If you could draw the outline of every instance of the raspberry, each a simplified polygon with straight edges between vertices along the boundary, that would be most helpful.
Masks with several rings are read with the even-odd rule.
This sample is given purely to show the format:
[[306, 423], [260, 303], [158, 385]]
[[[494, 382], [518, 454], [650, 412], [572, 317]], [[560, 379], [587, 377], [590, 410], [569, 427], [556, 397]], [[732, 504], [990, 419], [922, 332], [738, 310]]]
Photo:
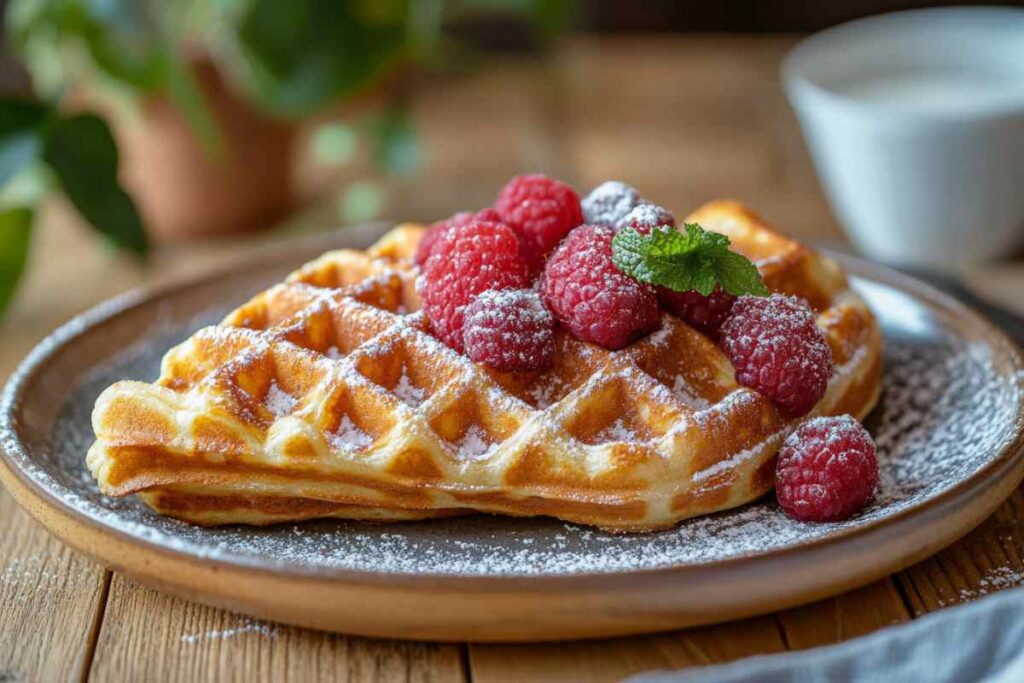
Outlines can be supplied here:
[[771, 399], [783, 415], [797, 417], [807, 413], [824, 395], [833, 367], [831, 351], [825, 339], [816, 326], [814, 316], [806, 303], [793, 297], [774, 294], [769, 297], [741, 296], [735, 301], [730, 315], [721, 326], [721, 346], [733, 364], [737, 381]]
[[736, 298], [718, 287], [709, 295], [705, 296], [694, 290], [679, 292], [660, 286], [658, 292], [661, 305], [713, 340], [718, 340], [721, 326], [729, 315]]
[[612, 262], [612, 240], [615, 234], [611, 227], [584, 225], [572, 231], [549, 258], [541, 279], [541, 292], [545, 303], [559, 321], [579, 339], [613, 349], [621, 348], [650, 328], [657, 324], [659, 317], [656, 294], [653, 288], [622, 273]]
[[423, 282], [420, 289], [424, 310], [436, 335], [451, 348], [461, 352], [463, 348], [463, 321], [464, 309], [478, 294], [489, 289], [518, 289], [528, 286], [529, 280], [526, 264], [519, 253], [519, 241], [514, 231], [505, 224], [483, 221], [473, 221], [466, 224], [452, 226], [439, 238], [423, 268]]
[[640, 203], [639, 192], [634, 188], [619, 181], [606, 181], [592, 190], [581, 203], [586, 224], [601, 225], [615, 228], [629, 212]]
[[496, 210], [490, 208], [486, 208], [476, 212], [467, 211], [458, 213], [446, 219], [434, 223], [429, 227], [418, 245], [414, 258], [415, 264], [421, 266], [425, 263], [433, 248], [444, 231], [454, 225], [464, 225], [474, 220], [480, 221], [501, 222]]
[[779, 451], [776, 469], [776, 494], [779, 504], [788, 515], [796, 520], [825, 522], [846, 519], [863, 508], [872, 498], [878, 479], [876, 447], [866, 429], [849, 415], [838, 417], [818, 417], [804, 424], [787, 438]]
[[615, 227], [619, 229], [631, 227], [644, 234], [649, 233], [652, 228], [666, 225], [675, 228], [677, 224], [674, 214], [670, 211], [657, 205], [647, 203], [643, 203], [636, 206], [619, 221]]
[[579, 197], [569, 185], [540, 174], [515, 176], [501, 190], [495, 204], [495, 208], [503, 221], [510, 226], [519, 234], [522, 253], [533, 273], [540, 272], [546, 256], [568, 232], [583, 222]]
[[488, 207], [476, 212], [474, 218], [479, 221], [496, 222], [502, 222], [499, 214], [494, 208]]
[[554, 318], [544, 307], [539, 296], [534, 290], [521, 289], [488, 290], [479, 295], [465, 310], [464, 329], [464, 341], [467, 355], [473, 360], [500, 371], [528, 371], [551, 367], [555, 353]]

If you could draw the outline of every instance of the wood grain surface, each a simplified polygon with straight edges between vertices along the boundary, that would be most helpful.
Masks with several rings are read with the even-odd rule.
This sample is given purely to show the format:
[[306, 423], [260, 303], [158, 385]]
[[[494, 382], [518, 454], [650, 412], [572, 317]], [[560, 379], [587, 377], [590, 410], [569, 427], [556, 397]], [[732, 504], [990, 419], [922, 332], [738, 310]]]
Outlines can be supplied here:
[[99, 635], [90, 673], [92, 680], [131, 681], [244, 681], [309, 680], [313, 681], [398, 680], [453, 682], [465, 680], [460, 646], [371, 640], [305, 630], [263, 621], [163, 595], [115, 575], [107, 600], [103, 628]]
[[[403, 643], [336, 636], [264, 622], [163, 595], [96, 566], [54, 541], [0, 490], [0, 681], [356, 680], [479, 681], [617, 680], [634, 672], [721, 662], [759, 653], [806, 648], [840, 641], [1021, 583], [1024, 572], [1024, 494], [1019, 489], [991, 518], [960, 542], [899, 574], [844, 595], [764, 617], [654, 636], [561, 644], [481, 646]], [[789, 38], [573, 38], [546, 60], [507, 60], [421, 88], [412, 101], [428, 164], [418, 178], [388, 182], [387, 217], [432, 221], [454, 211], [490, 204], [498, 187], [515, 172], [542, 171], [561, 176], [583, 188], [616, 177], [638, 185], [653, 200], [682, 212], [713, 196], [738, 196], [799, 238], [837, 244], [843, 238], [822, 197], [777, 79], [779, 59], [794, 42]], [[51, 329], [91, 305], [132, 287], [186, 277], [296, 235], [336, 224], [338, 197], [330, 194], [283, 227], [251, 237], [161, 248], [145, 266], [111, 251], [57, 202], [45, 211], [34, 236], [32, 264], [15, 304], [0, 327], [0, 375], [6, 376], [26, 352]], [[991, 278], [973, 277], [985, 294], [1019, 307], [1024, 268], [1003, 263]], [[338, 170], [339, 188], [360, 170]]]

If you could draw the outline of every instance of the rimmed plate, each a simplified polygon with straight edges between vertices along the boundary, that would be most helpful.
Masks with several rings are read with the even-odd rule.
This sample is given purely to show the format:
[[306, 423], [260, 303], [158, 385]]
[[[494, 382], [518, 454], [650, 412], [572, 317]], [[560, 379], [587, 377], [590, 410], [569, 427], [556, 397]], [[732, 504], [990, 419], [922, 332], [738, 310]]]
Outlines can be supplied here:
[[779, 609], [864, 584], [929, 555], [966, 533], [994, 510], [1024, 476], [1024, 361], [1015, 345], [983, 319], [934, 289], [881, 267], [842, 257], [854, 284], [879, 317], [886, 337], [884, 398], [867, 422], [879, 445], [882, 481], [878, 498], [866, 512], [842, 524], [800, 524], [785, 517], [769, 497], [738, 509], [685, 522], [669, 531], [620, 537], [551, 520], [477, 516], [392, 525], [323, 521], [263, 528], [231, 527], [203, 529], [158, 516], [133, 499], [113, 500], [100, 495], [84, 467], [84, 454], [93, 437], [88, 417], [97, 394], [119, 378], [154, 379], [163, 351], [331, 245], [367, 245], [380, 231], [371, 227], [278, 250], [273, 256], [208, 277], [151, 293], [133, 293], [98, 306], [57, 330], [30, 354], [8, 382], [0, 406], [0, 435], [4, 453], [0, 476], [21, 505], [66, 543], [142, 582], [190, 598], [276, 620], [330, 630], [387, 637], [465, 640], [535, 640], [637, 633], [717, 621]]

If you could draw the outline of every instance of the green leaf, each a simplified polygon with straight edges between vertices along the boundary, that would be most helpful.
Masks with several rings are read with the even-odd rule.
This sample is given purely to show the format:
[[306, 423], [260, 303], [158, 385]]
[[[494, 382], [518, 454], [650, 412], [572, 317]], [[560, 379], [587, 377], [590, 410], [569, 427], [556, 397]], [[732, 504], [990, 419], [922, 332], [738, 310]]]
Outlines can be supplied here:
[[117, 181], [118, 157], [116, 146], [107, 124], [97, 116], [90, 114], [80, 114], [60, 121], [53, 128], [46, 142], [44, 156], [46, 161], [54, 171], [63, 189], [76, 208], [88, 222], [119, 245], [140, 254], [147, 252], [149, 244], [142, 222], [134, 203]]
[[405, 11], [380, 12], [380, 3], [340, 2], [333, 0], [295, 0], [291, 2], [276, 0], [251, 0], [238, 26], [238, 43], [257, 101], [273, 113], [288, 116], [306, 115], [336, 98], [345, 98], [368, 86], [404, 49], [406, 37]]
[[82, 36], [90, 55], [97, 66], [109, 77], [146, 92], [151, 92], [160, 86], [163, 80], [164, 56], [161, 46], [160, 32], [146, 3], [141, 3], [136, 0], [80, 0], [82, 11], [77, 17], [76, 27], [67, 26], [66, 30], [76, 29]]
[[533, 0], [531, 4], [533, 17], [543, 32], [548, 37], [555, 36], [563, 30], [568, 23], [574, 4], [571, 0]]
[[28, 256], [32, 219], [33, 215], [31, 210], [25, 207], [16, 207], [0, 211], [0, 314], [5, 310], [11, 299], [24, 268]]
[[676, 291], [696, 291], [706, 296], [719, 287], [734, 295], [746, 294], [767, 295], [768, 291], [760, 277], [755, 265], [743, 256], [729, 249], [729, 240], [725, 235], [706, 231], [696, 224], [685, 224], [682, 232], [663, 225], [643, 235], [631, 228], [619, 231], [612, 241], [612, 261], [623, 272], [642, 282], [666, 287]]
[[646, 262], [646, 254], [648, 246], [648, 242], [645, 237], [632, 228], [628, 228], [618, 231], [613, 239], [612, 259], [615, 266], [621, 271], [642, 282], [650, 282], [653, 276]]
[[24, 98], [8, 97], [0, 97], [0, 137], [5, 137], [13, 133], [28, 129], [40, 127], [50, 115], [50, 108], [44, 104]]
[[[656, 279], [664, 279], [699, 268], [699, 262], [696, 258], [698, 250], [702, 247], [703, 233], [698, 226], [686, 225], [686, 234], [670, 229], [653, 229], [646, 238], [646, 250], [643, 258]], [[684, 263], [688, 263], [689, 267], [681, 271], [679, 266]]]
[[23, 99], [0, 97], [0, 187], [39, 158], [41, 143], [41, 132], [51, 114], [50, 108], [40, 103]]
[[732, 251], [728, 251], [715, 261], [715, 275], [722, 288], [728, 293], [736, 295], [749, 293], [759, 296], [768, 296], [769, 292], [761, 278], [756, 266], [742, 255]]

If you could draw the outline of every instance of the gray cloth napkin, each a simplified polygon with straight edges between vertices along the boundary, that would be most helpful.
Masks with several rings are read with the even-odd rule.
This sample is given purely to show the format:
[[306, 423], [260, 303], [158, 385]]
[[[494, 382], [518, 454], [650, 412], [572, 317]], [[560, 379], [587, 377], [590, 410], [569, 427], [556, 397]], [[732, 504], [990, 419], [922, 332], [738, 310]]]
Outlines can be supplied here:
[[835, 645], [798, 652], [750, 657], [727, 664], [670, 672], [654, 672], [637, 675], [627, 680], [632, 683], [836, 683], [844, 681], [870, 683], [881, 681], [893, 683], [1024, 683], [1024, 589], [1013, 589], [968, 604], [939, 611], [906, 624], [885, 628], [866, 636]]

